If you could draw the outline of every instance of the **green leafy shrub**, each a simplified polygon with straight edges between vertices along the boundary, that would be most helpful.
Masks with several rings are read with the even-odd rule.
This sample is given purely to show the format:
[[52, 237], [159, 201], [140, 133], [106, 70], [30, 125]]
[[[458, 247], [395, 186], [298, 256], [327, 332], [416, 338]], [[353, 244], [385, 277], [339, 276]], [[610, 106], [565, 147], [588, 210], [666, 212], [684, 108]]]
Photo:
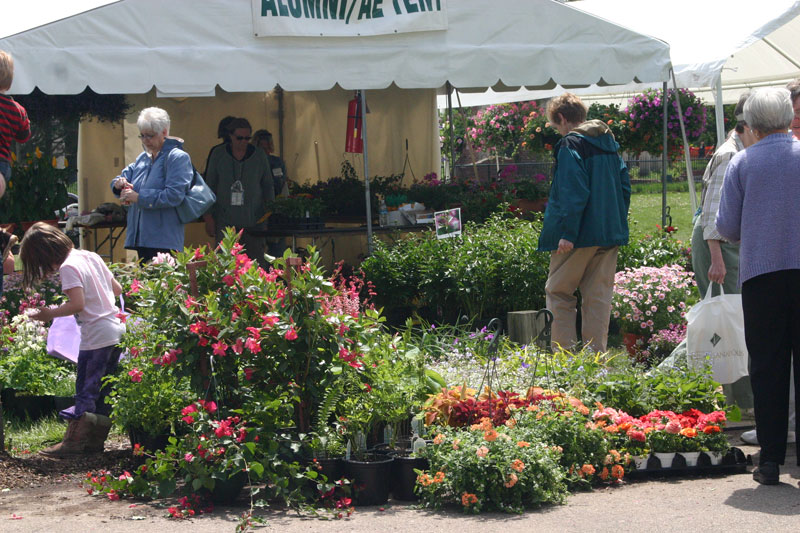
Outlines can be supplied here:
[[374, 284], [376, 305], [383, 307], [390, 318], [395, 319], [417, 313], [429, 320], [453, 322], [462, 315], [485, 318], [504, 315], [508, 311], [542, 308], [545, 302], [544, 287], [549, 269], [549, 254], [536, 252], [541, 225], [539, 221], [520, 220], [498, 212], [483, 224], [466, 223], [461, 238], [437, 240], [432, 234], [415, 235], [394, 244], [380, 243], [362, 265], [366, 279]]
[[654, 235], [647, 235], [640, 239], [631, 240], [628, 245], [620, 246], [617, 264], [617, 272], [628, 268], [632, 269], [644, 266], [653, 267], [659, 267], [676, 264], [681, 266], [688, 272], [692, 272], [691, 257], [690, 249], [683, 243], [667, 234], [663, 233]]

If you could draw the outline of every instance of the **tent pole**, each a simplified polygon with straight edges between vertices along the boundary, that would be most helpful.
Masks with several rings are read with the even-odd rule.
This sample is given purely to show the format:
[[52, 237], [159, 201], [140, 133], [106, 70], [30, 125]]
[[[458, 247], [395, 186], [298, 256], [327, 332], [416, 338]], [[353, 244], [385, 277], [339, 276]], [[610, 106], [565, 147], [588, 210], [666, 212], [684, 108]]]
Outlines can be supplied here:
[[668, 130], [667, 126], [668, 116], [668, 84], [665, 80], [663, 83], [662, 101], [663, 107], [662, 158], [662, 207], [661, 222], [662, 228], [666, 227], [667, 192], [667, 179], [668, 157]]
[[698, 203], [696, 195], [696, 190], [691, 162], [691, 158], [690, 149], [685, 128], [683, 111], [680, 101], [676, 79], [673, 71], [671, 71], [673, 86], [675, 91], [677, 108], [684, 149], [684, 156], [687, 172], [687, 178], [689, 186], [689, 193], [691, 204], [692, 215], [697, 211]]
[[721, 72], [715, 83], [715, 107], [716, 129], [717, 140], [716, 147], [720, 147], [724, 143], [725, 139], [724, 110], [722, 87]]
[[447, 98], [447, 104], [449, 132], [450, 145], [449, 176], [450, 180], [452, 180], [455, 174], [455, 146], [454, 131], [453, 118], [452, 95], [452, 87], [449, 81], [446, 82]]
[[284, 91], [279, 85], [276, 89], [278, 104], [278, 114], [279, 154], [280, 158], [285, 161], [284, 154]]
[[365, 91], [361, 90], [359, 93], [361, 110], [363, 147], [364, 175], [365, 185], [366, 209], [367, 235], [367, 247], [368, 255], [373, 254], [373, 239], [372, 224], [371, 201], [370, 186], [368, 166], [368, 152], [367, 137], [366, 108], [367, 110]]

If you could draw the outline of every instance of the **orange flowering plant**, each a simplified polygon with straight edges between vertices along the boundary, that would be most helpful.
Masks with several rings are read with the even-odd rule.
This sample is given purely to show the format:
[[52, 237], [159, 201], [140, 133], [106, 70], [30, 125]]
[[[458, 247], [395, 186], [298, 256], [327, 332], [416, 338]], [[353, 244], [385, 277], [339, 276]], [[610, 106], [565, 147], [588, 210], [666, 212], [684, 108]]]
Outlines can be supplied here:
[[433, 429], [434, 441], [419, 452], [429, 460], [430, 468], [427, 472], [418, 471], [417, 491], [424, 505], [437, 508], [444, 504], [458, 504], [467, 514], [488, 511], [521, 512], [525, 509], [548, 503], [563, 503], [567, 490], [564, 469], [558, 465], [561, 454], [558, 447], [543, 442], [536, 434], [535, 428], [509, 424], [495, 427], [488, 417], [466, 428], [437, 427]]

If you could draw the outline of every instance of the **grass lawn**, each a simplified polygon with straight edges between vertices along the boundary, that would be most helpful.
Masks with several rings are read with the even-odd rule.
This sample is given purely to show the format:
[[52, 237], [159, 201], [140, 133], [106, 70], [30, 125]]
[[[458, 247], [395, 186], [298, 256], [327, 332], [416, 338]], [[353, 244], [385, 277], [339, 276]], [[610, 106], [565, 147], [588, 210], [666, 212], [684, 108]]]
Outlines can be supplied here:
[[[638, 192], [634, 189], [631, 200], [630, 213], [632, 223], [630, 229], [632, 238], [655, 233], [657, 230], [656, 225], [661, 225], [661, 214], [662, 198], [660, 192]], [[681, 191], [667, 191], [667, 205], [670, 209], [669, 213], [672, 217], [672, 225], [677, 227], [676, 238], [687, 243], [691, 240], [691, 225], [693, 214], [688, 189]]]

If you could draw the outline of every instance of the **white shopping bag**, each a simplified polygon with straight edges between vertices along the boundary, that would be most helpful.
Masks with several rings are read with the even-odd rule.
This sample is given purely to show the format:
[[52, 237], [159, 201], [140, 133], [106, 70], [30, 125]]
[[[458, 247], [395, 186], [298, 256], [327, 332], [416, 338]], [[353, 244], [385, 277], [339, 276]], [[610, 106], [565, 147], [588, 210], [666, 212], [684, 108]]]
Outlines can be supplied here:
[[687, 314], [688, 325], [687, 330], [687, 361], [691, 367], [700, 368], [707, 360], [711, 362], [714, 380], [722, 384], [729, 384], [748, 374], [748, 354], [745, 342], [744, 325], [741, 294], [725, 294], [720, 286], [720, 296], [711, 297], [712, 284], [710, 284], [705, 296], [700, 302], [693, 306]]
[[73, 314], [67, 316], [54, 318], [48, 332], [47, 341], [47, 353], [52, 356], [77, 364], [79, 349], [81, 338], [80, 329]]

